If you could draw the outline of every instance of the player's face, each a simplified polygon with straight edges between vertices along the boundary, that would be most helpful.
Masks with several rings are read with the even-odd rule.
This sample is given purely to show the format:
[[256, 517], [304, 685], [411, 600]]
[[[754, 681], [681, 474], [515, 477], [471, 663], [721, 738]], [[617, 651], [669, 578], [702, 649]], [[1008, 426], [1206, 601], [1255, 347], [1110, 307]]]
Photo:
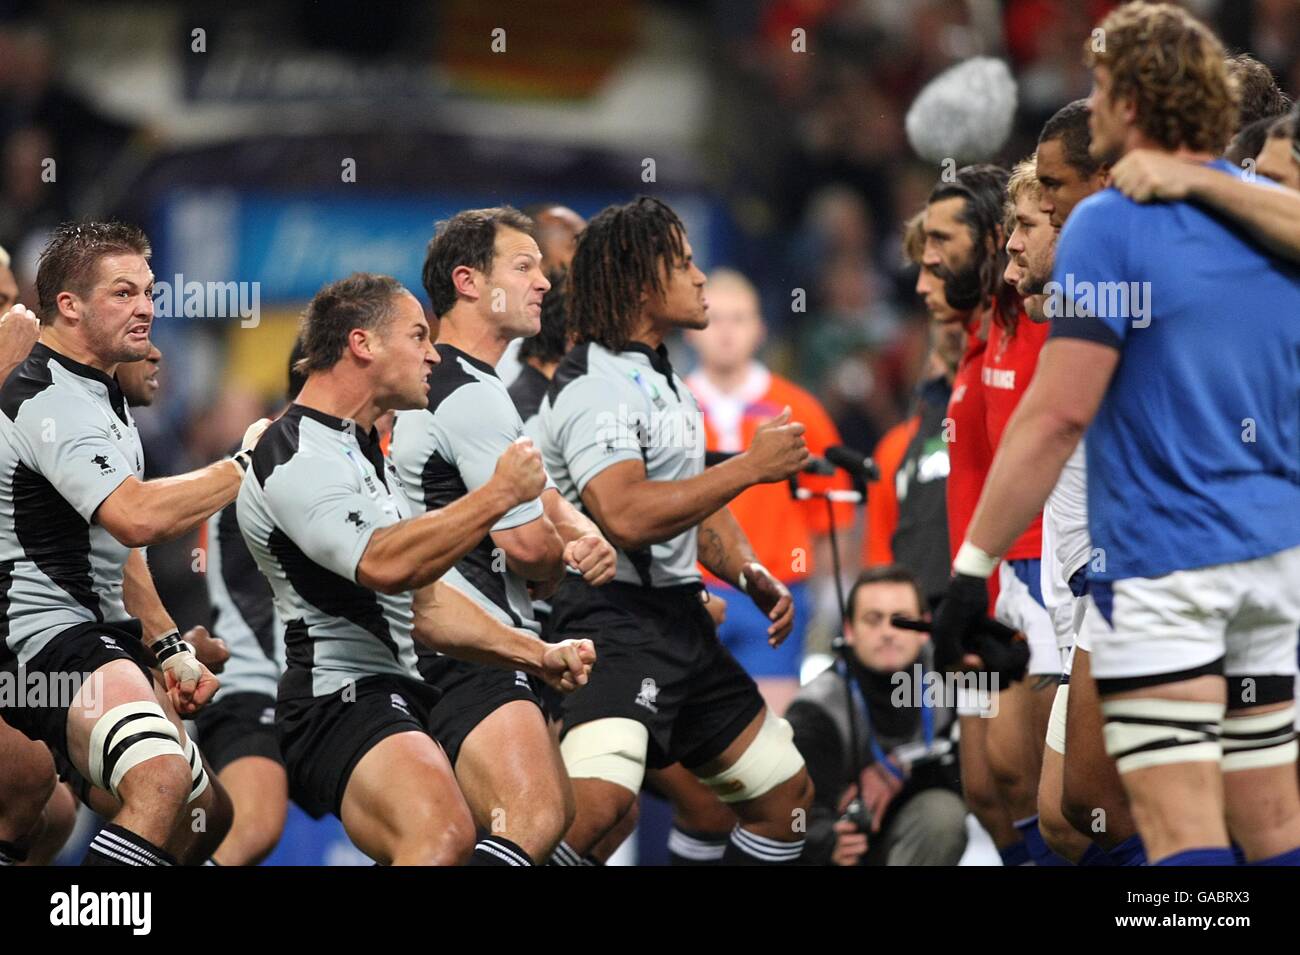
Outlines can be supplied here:
[[548, 209], [535, 218], [535, 223], [544, 265], [549, 270], [569, 267], [576, 249], [577, 237], [585, 227], [585, 220], [572, 210], [562, 206], [556, 206]]
[[406, 410], [426, 407], [429, 387], [428, 378], [439, 357], [433, 347], [429, 326], [419, 302], [408, 292], [401, 292], [395, 298], [393, 312], [382, 331], [372, 338], [371, 350], [373, 357], [374, 390], [381, 406], [387, 409]]
[[80, 326], [86, 345], [100, 363], [107, 366], [123, 362], [139, 361], [147, 356], [151, 347], [149, 337], [154, 314], [153, 291], [154, 277], [144, 257], [132, 254], [102, 256], [98, 263], [96, 280], [84, 299], [73, 293], [61, 293], [81, 317]]
[[930, 268], [922, 264], [919, 268], [915, 289], [931, 319], [938, 323], [956, 323], [963, 316], [949, 306], [944, 295], [943, 283]]
[[709, 306], [704, 294], [706, 278], [694, 261], [692, 248], [688, 240], [683, 236], [683, 256], [681, 261], [674, 263], [665, 261], [660, 264], [660, 279], [663, 293], [654, 297], [647, 303], [647, 309], [656, 324], [688, 329], [704, 329], [710, 321], [707, 312]]
[[855, 597], [854, 614], [849, 622], [847, 638], [861, 664], [875, 672], [893, 672], [905, 668], [915, 661], [928, 637], [925, 633], [897, 628], [890, 621], [894, 613], [917, 619], [921, 614], [914, 589], [906, 583], [883, 582], [860, 587]]
[[979, 279], [975, 272], [973, 239], [969, 227], [958, 218], [965, 208], [966, 198], [953, 196], [927, 204], [923, 222], [925, 241], [922, 256], [923, 271], [927, 269], [944, 284], [944, 303], [950, 307], [950, 289], [954, 284], [963, 288], [978, 287]]
[[729, 283], [707, 286], [708, 316], [707, 329], [687, 332], [689, 342], [698, 354], [703, 368], [722, 373], [727, 373], [748, 365], [760, 348], [765, 334], [758, 299], [748, 289]]
[[480, 309], [507, 339], [535, 336], [540, 329], [540, 318], [543, 297], [551, 285], [541, 267], [542, 256], [535, 240], [528, 234], [514, 229], [501, 227], [497, 229], [492, 270], [486, 278], [486, 290], [479, 302]]
[[1287, 138], [1277, 138], [1269, 137], [1257, 158], [1256, 170], [1259, 174], [1267, 177], [1291, 189], [1300, 190], [1300, 166], [1293, 157], [1291, 150], [1291, 140]]
[[7, 311], [17, 300], [19, 292], [14, 274], [8, 267], [0, 267], [0, 313]]
[[1037, 174], [1041, 193], [1038, 207], [1047, 215], [1052, 226], [1057, 229], [1061, 228], [1075, 206], [1085, 198], [1100, 188], [1103, 177], [1099, 175], [1088, 177], [1082, 176], [1076, 168], [1067, 162], [1063, 145], [1059, 138], [1039, 143], [1036, 155]]
[[133, 407], [147, 407], [152, 404], [159, 387], [159, 376], [162, 354], [160, 350], [151, 343], [147, 356], [139, 361], [122, 363], [118, 366], [116, 377], [128, 404]]
[[1134, 111], [1130, 104], [1111, 101], [1111, 79], [1108, 67], [1098, 66], [1093, 69], [1094, 84], [1087, 100], [1089, 112], [1089, 128], [1091, 139], [1089, 151], [1093, 159], [1107, 165], [1113, 165], [1123, 154]]
[[1015, 227], [1007, 247], [1010, 258], [1018, 268], [1020, 274], [1015, 283], [1018, 292], [1023, 296], [1034, 296], [1042, 293], [1045, 285], [1050, 278], [1054, 256], [1057, 231], [1051, 226], [1048, 216], [1042, 212], [1036, 197], [1028, 190], [1022, 192], [1016, 203]]

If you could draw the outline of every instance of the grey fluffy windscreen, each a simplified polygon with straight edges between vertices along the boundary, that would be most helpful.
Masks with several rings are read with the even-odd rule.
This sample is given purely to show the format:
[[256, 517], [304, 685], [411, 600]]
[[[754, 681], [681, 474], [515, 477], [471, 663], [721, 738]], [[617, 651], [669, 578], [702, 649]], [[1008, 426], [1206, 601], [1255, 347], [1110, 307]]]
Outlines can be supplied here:
[[1017, 102], [1016, 83], [1004, 61], [990, 57], [975, 57], [955, 65], [936, 76], [917, 95], [906, 116], [905, 125], [909, 142], [920, 157], [933, 163], [953, 158], [960, 164], [992, 160], [1005, 143], [1011, 130]]

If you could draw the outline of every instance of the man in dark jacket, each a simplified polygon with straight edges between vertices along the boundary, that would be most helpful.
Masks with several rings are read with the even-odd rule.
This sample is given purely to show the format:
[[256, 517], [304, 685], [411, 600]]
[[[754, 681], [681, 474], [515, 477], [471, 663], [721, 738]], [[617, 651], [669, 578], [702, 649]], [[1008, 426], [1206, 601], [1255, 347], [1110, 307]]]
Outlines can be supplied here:
[[847, 633], [852, 662], [847, 671], [842, 661], [803, 687], [786, 714], [817, 791], [809, 819], [803, 861], [808, 864], [869, 865], [955, 865], [966, 849], [965, 805], [961, 797], [956, 754], [949, 736], [956, 720], [940, 676], [930, 667], [931, 649], [926, 634], [894, 626], [891, 616], [922, 617], [924, 604], [915, 576], [899, 565], [884, 565], [865, 570], [849, 592]]

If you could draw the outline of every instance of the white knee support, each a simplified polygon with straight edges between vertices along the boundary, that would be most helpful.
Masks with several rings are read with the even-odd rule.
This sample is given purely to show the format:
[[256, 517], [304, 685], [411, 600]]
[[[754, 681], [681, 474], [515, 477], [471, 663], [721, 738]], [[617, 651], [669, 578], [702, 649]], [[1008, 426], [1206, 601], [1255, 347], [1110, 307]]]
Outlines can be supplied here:
[[1223, 749], [1222, 768], [1224, 772], [1295, 764], [1298, 752], [1294, 723], [1296, 708], [1294, 703], [1283, 709], [1268, 713], [1238, 716], [1226, 715], [1222, 724], [1222, 743]]
[[1046, 735], [1046, 745], [1057, 753], [1065, 755], [1067, 707], [1069, 684], [1062, 684], [1057, 688], [1050, 714]]
[[638, 794], [644, 778], [649, 737], [648, 729], [637, 721], [625, 718], [605, 718], [581, 724], [568, 732], [560, 744], [561, 753], [570, 779], [597, 778], [622, 786]]
[[91, 782], [119, 798], [117, 788], [126, 773], [140, 763], [160, 755], [174, 755], [183, 759], [187, 756], [181, 746], [178, 732], [156, 701], [133, 701], [115, 707], [99, 718], [91, 732], [89, 747], [89, 765]]
[[1120, 699], [1102, 703], [1106, 752], [1115, 760], [1120, 774], [1147, 767], [1184, 762], [1219, 762], [1221, 758], [1220, 725], [1226, 709], [1225, 704], [1161, 699]]
[[744, 753], [728, 768], [713, 776], [699, 778], [725, 803], [745, 802], [761, 796], [792, 777], [804, 766], [804, 759], [793, 743], [793, 729], [787, 721], [773, 716], [769, 711], [759, 732]]
[[187, 803], [191, 803], [197, 799], [209, 785], [208, 777], [203, 765], [201, 754], [192, 737], [187, 735], [184, 745], [185, 754], [190, 766], [192, 785]]

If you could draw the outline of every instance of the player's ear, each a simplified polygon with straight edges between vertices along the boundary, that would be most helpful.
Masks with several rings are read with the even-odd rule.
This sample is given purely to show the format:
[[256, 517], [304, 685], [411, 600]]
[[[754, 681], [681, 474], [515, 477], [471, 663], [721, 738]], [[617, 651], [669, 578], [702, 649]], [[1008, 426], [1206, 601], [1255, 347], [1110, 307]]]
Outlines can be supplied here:
[[[451, 274], [452, 282], [458, 296], [463, 296], [471, 301], [476, 301], [482, 296], [475, 279], [479, 271], [465, 264], [454, 268]], [[486, 282], [486, 274], [483, 278]]]

